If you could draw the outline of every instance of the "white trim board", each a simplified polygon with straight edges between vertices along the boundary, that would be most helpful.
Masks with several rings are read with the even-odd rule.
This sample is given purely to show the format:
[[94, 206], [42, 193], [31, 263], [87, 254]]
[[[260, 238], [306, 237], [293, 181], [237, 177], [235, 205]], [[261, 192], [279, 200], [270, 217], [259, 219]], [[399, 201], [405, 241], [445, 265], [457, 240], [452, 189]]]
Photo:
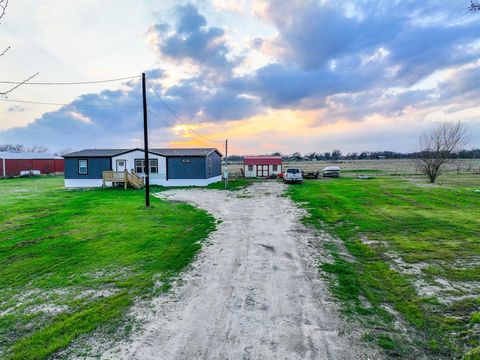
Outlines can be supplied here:
[[98, 187], [102, 187], [103, 183], [103, 179], [65, 179], [64, 182], [65, 188], [85, 188]]

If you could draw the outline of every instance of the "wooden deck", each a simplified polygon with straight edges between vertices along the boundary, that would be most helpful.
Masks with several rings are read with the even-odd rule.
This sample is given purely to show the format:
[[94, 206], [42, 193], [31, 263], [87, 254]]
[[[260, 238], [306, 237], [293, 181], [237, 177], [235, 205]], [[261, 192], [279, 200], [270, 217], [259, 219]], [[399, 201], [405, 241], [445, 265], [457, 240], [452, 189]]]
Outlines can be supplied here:
[[103, 181], [104, 187], [106, 182], [111, 182], [114, 184], [124, 184], [125, 189], [130, 185], [133, 187], [138, 189], [144, 187], [144, 179], [139, 177], [135, 174], [127, 171], [119, 171], [121, 172], [113, 171], [103, 171]]

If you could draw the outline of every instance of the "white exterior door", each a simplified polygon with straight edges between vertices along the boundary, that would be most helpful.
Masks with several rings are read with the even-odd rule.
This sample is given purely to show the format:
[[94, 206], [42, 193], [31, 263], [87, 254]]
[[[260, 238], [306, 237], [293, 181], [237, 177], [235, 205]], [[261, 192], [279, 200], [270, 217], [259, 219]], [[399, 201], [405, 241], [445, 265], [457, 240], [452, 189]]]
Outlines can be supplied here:
[[126, 160], [122, 159], [117, 159], [116, 162], [116, 171], [119, 172], [127, 170], [126, 167]]

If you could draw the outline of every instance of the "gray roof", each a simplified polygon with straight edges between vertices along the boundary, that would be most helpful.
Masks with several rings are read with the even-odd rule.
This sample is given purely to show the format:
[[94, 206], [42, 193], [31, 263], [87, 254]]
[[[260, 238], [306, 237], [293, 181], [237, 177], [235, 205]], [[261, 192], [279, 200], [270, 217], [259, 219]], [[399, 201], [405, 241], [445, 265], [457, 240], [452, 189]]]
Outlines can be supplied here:
[[[169, 156], [206, 156], [215, 150], [221, 157], [222, 155], [217, 149], [213, 148], [181, 148], [159, 149], [153, 148], [155, 149], [149, 149], [149, 153], [151, 153], [168, 157]], [[143, 151], [143, 149], [137, 148], [131, 149], [87, 149], [63, 155], [66, 157], [110, 157], [115, 156], [137, 150]]]
[[166, 156], [206, 156], [212, 152], [217, 151], [221, 157], [222, 154], [216, 149], [214, 148], [172, 148], [168, 149], [150, 149], [150, 152], [161, 155]]
[[114, 156], [128, 152], [129, 152], [135, 149], [85, 149], [78, 151], [74, 152], [63, 155], [65, 157], [109, 157]]
[[53, 154], [47, 153], [25, 152], [0, 152], [0, 159], [62, 159], [62, 158]]

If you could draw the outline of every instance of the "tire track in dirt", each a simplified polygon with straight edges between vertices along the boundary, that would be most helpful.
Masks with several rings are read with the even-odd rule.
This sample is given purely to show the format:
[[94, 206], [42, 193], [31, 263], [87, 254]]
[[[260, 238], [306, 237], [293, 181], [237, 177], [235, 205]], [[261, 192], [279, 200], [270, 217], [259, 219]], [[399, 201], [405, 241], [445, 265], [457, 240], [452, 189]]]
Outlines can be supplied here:
[[382, 357], [375, 351], [366, 347], [358, 339], [361, 334], [341, 319], [336, 302], [329, 295], [325, 281], [319, 276], [317, 263], [319, 246], [309, 246], [309, 242], [323, 241], [299, 222], [305, 213], [284, 196], [285, 185], [277, 182], [256, 183], [244, 190], [235, 192], [194, 189], [175, 189], [156, 195], [170, 200], [190, 202], [208, 211], [221, 221], [192, 266], [181, 277], [182, 282], [167, 294], [157, 297], [149, 308], [137, 306], [132, 312], [140, 319], [146, 320], [142, 330], [103, 354], [103, 358], [144, 359], [376, 359]]

